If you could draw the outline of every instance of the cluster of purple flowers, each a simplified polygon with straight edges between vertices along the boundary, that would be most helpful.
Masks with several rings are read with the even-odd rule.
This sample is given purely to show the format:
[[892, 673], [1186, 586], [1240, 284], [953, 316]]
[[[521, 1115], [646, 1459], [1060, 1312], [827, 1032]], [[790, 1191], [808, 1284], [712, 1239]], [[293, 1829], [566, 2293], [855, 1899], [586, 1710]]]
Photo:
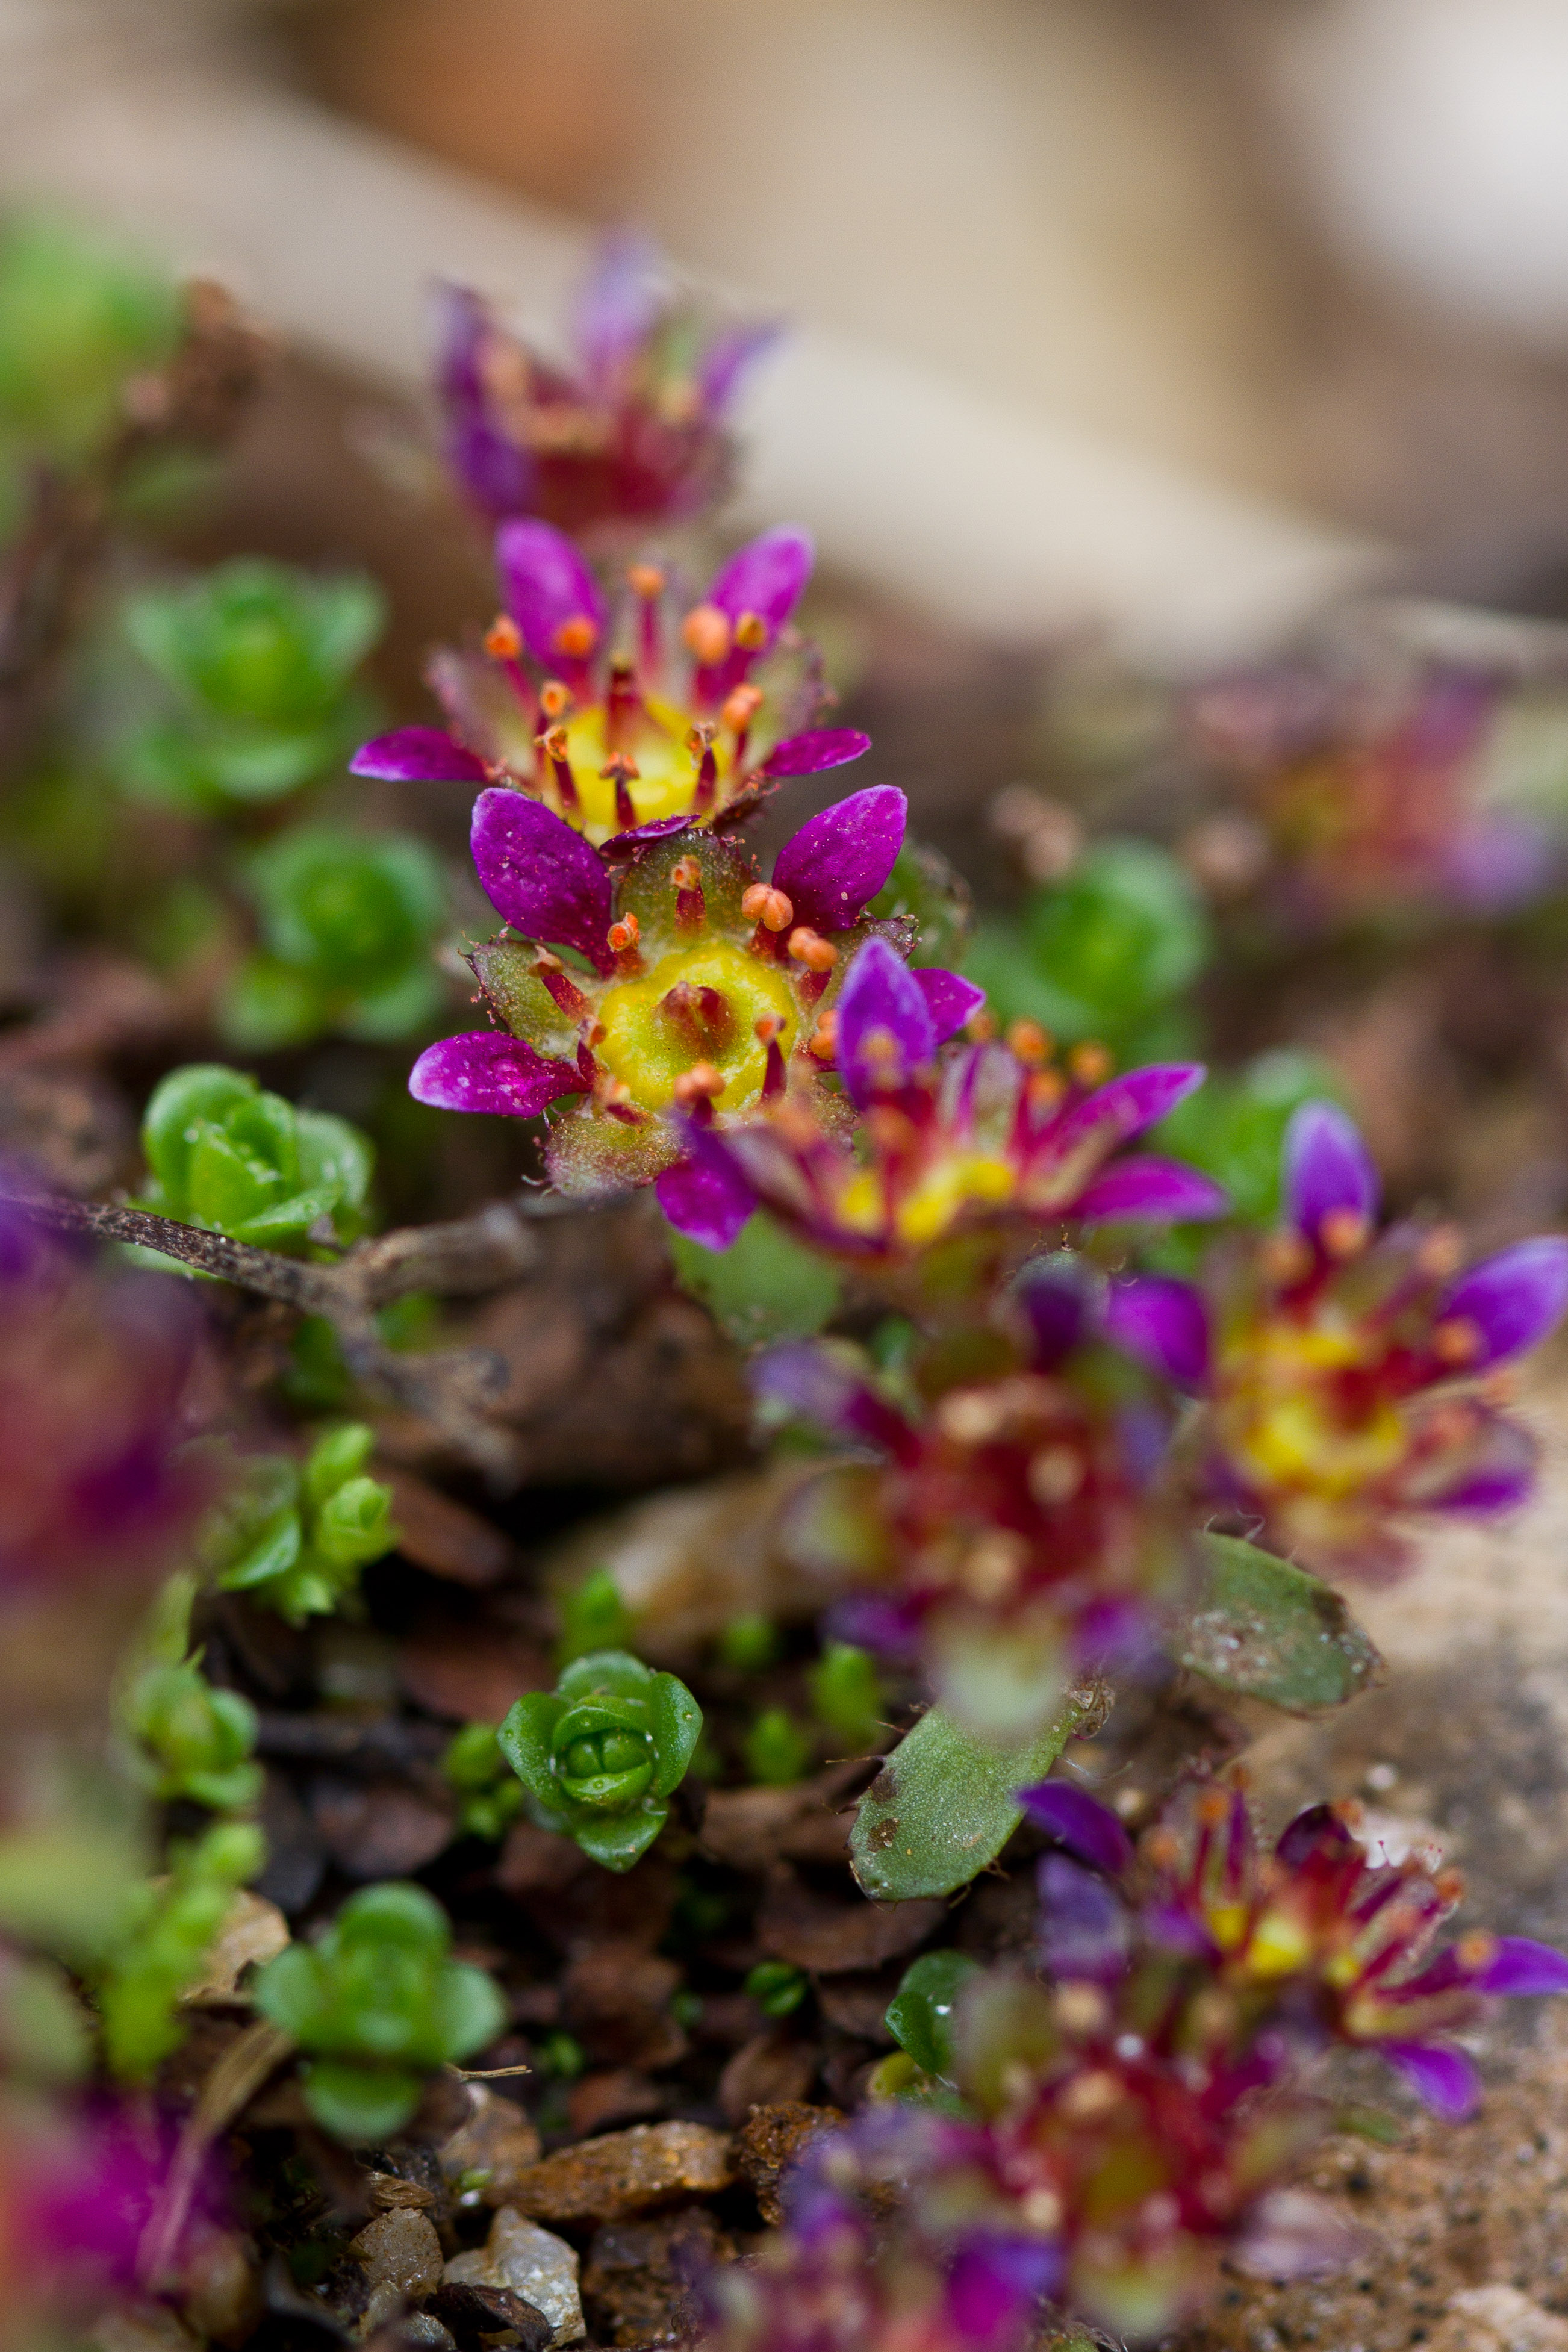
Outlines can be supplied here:
[[1333, 2044], [1373, 2049], [1439, 2116], [1464, 2116], [1478, 2095], [1473, 2066], [1451, 2038], [1493, 1998], [1568, 1991], [1568, 1957], [1531, 1939], [1473, 1933], [1436, 1948], [1434, 1936], [1462, 1892], [1458, 1877], [1422, 1858], [1381, 1862], [1356, 1837], [1354, 1812], [1318, 1805], [1300, 1814], [1264, 1852], [1240, 1790], [1198, 1781], [1135, 1849], [1117, 1815], [1071, 1783], [1051, 1780], [1022, 1793], [1026, 1809], [1053, 1843], [1039, 1865], [1039, 1974], [999, 1967], [972, 1975], [952, 2006], [951, 2073], [815, 2148], [797, 2172], [784, 2240], [750, 2273], [717, 2280], [708, 2352], [829, 2352], [974, 2345], [1000, 2352], [1037, 2336], [1047, 2311], [1141, 2341], [1163, 2335], [1211, 2291], [1220, 2258], [1278, 2278], [1334, 2270], [1360, 2250], [1356, 2235], [1332, 2210], [1289, 2182], [1333, 2120], [1317, 2077]]

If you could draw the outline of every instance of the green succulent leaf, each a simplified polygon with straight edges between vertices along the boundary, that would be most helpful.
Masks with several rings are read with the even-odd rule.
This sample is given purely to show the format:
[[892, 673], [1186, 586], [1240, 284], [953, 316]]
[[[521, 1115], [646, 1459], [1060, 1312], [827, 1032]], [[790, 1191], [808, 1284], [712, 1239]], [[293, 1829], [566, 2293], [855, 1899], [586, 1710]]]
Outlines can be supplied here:
[[1335, 1707], [1384, 1680], [1385, 1668], [1378, 1651], [1351, 1615], [1340, 1594], [1313, 1575], [1239, 1538], [1210, 1534], [1202, 1538], [1205, 1580], [1200, 1601], [1180, 1629], [1175, 1652], [1182, 1664], [1225, 1689], [1256, 1697], [1292, 1713], [1315, 1714]]
[[334, 2137], [347, 2144], [382, 2143], [395, 2137], [414, 2117], [423, 2091], [423, 2078], [416, 2073], [395, 2068], [367, 2068], [343, 2063], [317, 2061], [309, 2064], [302, 2074], [305, 2102], [315, 2120]]
[[947, 1894], [966, 1884], [997, 1854], [1023, 1817], [1015, 1792], [1045, 1774], [1089, 1714], [1089, 1701], [1074, 1693], [1064, 1701], [1045, 1730], [1021, 1746], [994, 1746], [978, 1739], [942, 1706], [931, 1708], [893, 1751], [858, 1807], [849, 1843], [854, 1874], [864, 1892], [874, 1900], [901, 1900]]
[[584, 1853], [605, 1868], [619, 1874], [630, 1869], [657, 1838], [668, 1817], [668, 1806], [661, 1802], [655, 1805], [650, 1801], [647, 1808], [635, 1813], [569, 1816], [570, 1832]]
[[751, 1347], [812, 1336], [829, 1323], [843, 1303], [842, 1280], [830, 1265], [788, 1234], [763, 1212], [750, 1217], [731, 1246], [721, 1253], [711, 1250], [672, 1230], [668, 1240], [680, 1286], [702, 1303], [729, 1337], [741, 1346]]
[[668, 1674], [657, 1674], [627, 1653], [597, 1651], [575, 1659], [563, 1670], [555, 1693], [526, 1693], [516, 1701], [497, 1735], [498, 1746], [533, 1801], [538, 1819], [566, 1831], [593, 1859], [616, 1871], [626, 1869], [656, 1837], [668, 1814], [665, 1800], [684, 1776], [701, 1733], [701, 1712], [686, 1685]]
[[978, 1962], [951, 1948], [921, 1955], [907, 1970], [885, 2015], [887, 2028], [924, 2073], [950, 2084], [955, 2079], [952, 2021], [957, 2000], [964, 1985], [981, 1972]]

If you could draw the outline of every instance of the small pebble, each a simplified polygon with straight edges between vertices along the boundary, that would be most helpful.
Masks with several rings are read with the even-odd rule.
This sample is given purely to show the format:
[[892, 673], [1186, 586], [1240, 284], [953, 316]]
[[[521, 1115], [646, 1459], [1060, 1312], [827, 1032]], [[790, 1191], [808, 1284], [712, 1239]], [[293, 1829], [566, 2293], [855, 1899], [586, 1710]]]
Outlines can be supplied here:
[[434, 2292], [443, 2278], [442, 2251], [436, 2229], [425, 2212], [401, 2206], [375, 2216], [352, 2242], [352, 2250], [365, 2266], [370, 2292], [363, 2320], [363, 2332], [368, 2335], [408, 2304]]
[[445, 2277], [450, 2283], [509, 2289], [538, 2310], [552, 2326], [552, 2347], [574, 2343], [585, 2334], [578, 2281], [579, 2255], [570, 2245], [509, 2206], [496, 2211], [486, 2246], [457, 2256], [446, 2265]]
[[524, 2211], [550, 2222], [574, 2223], [618, 2219], [692, 2197], [707, 2196], [727, 2188], [735, 2178], [730, 2135], [702, 2125], [671, 2121], [605, 2135], [559, 2151], [516, 2176], [513, 2185], [514, 2203]]
[[537, 2162], [541, 2153], [541, 2138], [531, 2118], [516, 2104], [479, 2083], [468, 2084], [468, 2116], [440, 2147], [439, 2161], [444, 2178], [456, 2188], [467, 2173], [486, 2175], [477, 2187], [481, 2202], [496, 2208], [513, 2202], [516, 2178]]

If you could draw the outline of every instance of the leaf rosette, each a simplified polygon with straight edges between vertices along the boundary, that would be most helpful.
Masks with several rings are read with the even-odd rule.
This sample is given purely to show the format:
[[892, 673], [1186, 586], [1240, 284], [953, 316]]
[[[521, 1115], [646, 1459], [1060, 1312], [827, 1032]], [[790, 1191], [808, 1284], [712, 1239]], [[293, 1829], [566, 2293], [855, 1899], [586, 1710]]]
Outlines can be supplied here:
[[651, 1670], [627, 1653], [611, 1651], [582, 1656], [564, 1670], [554, 1693], [527, 1693], [515, 1703], [499, 1734], [500, 1747], [530, 1794], [540, 1824], [572, 1836], [592, 1859], [616, 1872], [627, 1870], [656, 1838], [668, 1815], [668, 1800], [684, 1776], [701, 1731], [702, 1712], [688, 1688], [674, 1675]]

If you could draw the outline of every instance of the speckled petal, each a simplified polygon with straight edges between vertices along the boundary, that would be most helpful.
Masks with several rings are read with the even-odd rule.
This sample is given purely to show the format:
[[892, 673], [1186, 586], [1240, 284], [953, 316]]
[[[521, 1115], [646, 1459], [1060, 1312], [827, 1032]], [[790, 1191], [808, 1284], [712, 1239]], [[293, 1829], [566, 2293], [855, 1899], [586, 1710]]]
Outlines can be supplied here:
[[1210, 1179], [1183, 1163], [1152, 1155], [1132, 1155], [1113, 1164], [1091, 1181], [1070, 1213], [1086, 1225], [1131, 1220], [1167, 1223], [1214, 1220], [1227, 1213], [1230, 1197]]
[[611, 918], [611, 887], [607, 871], [594, 847], [552, 812], [523, 793], [506, 788], [492, 788], [479, 794], [474, 808], [471, 840], [475, 863], [482, 887], [500, 917], [528, 937], [546, 943], [576, 947], [601, 970], [607, 970], [611, 957], [605, 940]]
[[700, 1143], [694, 1154], [666, 1170], [656, 1181], [655, 1192], [664, 1214], [674, 1228], [708, 1249], [723, 1252], [731, 1246], [756, 1207], [756, 1198], [736, 1163], [721, 1146], [704, 1150]]
[[1206, 1384], [1210, 1362], [1210, 1337], [1207, 1308], [1201, 1292], [1176, 1277], [1142, 1274], [1111, 1281], [1107, 1292], [1104, 1314], [1105, 1330], [1114, 1345], [1186, 1391], [1198, 1391]]
[[585, 675], [585, 657], [561, 646], [560, 631], [575, 621], [590, 623], [595, 646], [604, 635], [606, 616], [603, 597], [593, 574], [572, 541], [550, 525], [532, 517], [504, 521], [496, 534], [496, 559], [507, 607], [532, 656], [546, 670], [573, 683]]
[[869, 750], [871, 739], [860, 730], [819, 728], [805, 730], [779, 741], [762, 762], [760, 772], [771, 778], [785, 778], [827, 771], [855, 761]]
[[1442, 1317], [1469, 1322], [1480, 1336], [1484, 1351], [1467, 1361], [1467, 1369], [1479, 1369], [1506, 1360], [1537, 1344], [1555, 1327], [1568, 1306], [1568, 1241], [1546, 1236], [1520, 1243], [1473, 1267], [1454, 1285], [1442, 1305]]
[[362, 746], [349, 761], [351, 773], [365, 777], [401, 782], [451, 782], [483, 784], [489, 773], [484, 761], [440, 728], [408, 726], [383, 734]]
[[410, 1093], [421, 1102], [445, 1109], [523, 1118], [534, 1116], [560, 1096], [582, 1091], [583, 1079], [575, 1066], [544, 1058], [529, 1043], [497, 1031], [462, 1034], [429, 1046], [416, 1060], [408, 1081]]
[[955, 1034], [984, 1003], [985, 991], [963, 976], [939, 967], [916, 968], [913, 976], [924, 997], [934, 1025], [938, 1045]]
[[840, 930], [853, 924], [889, 876], [903, 841], [908, 805], [905, 794], [895, 786], [882, 785], [860, 791], [808, 820], [779, 851], [773, 883], [792, 899], [796, 922], [824, 931]]

